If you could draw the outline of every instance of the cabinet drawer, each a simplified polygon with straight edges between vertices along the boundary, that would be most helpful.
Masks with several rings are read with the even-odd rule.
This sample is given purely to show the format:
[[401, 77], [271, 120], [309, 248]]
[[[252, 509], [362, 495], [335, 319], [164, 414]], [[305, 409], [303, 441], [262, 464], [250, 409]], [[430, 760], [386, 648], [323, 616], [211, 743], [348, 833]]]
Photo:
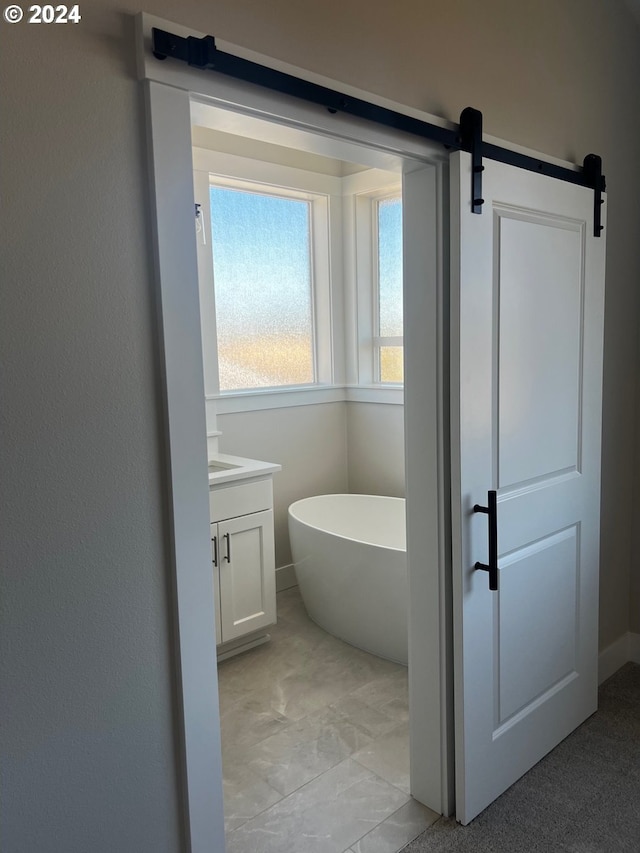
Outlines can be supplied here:
[[253, 482], [245, 482], [216, 486], [210, 490], [210, 520], [214, 522], [264, 510], [271, 509], [273, 502], [271, 477]]

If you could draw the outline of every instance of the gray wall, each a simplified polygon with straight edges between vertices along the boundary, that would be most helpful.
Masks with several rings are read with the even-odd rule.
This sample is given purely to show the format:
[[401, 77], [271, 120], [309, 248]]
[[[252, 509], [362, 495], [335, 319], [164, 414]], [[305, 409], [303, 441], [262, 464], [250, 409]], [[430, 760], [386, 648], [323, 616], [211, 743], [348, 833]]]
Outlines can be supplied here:
[[[176, 778], [174, 711], [162, 442], [159, 416], [141, 99], [133, 71], [132, 23], [125, 15], [142, 10], [143, 0], [93, 0], [80, 6], [84, 18], [78, 26], [0, 25], [0, 63], [3, 269], [0, 311], [2, 550], [1, 616], [3, 745], [0, 845], [5, 853], [178, 853], [181, 806]], [[630, 628], [630, 578], [636, 595], [632, 626], [640, 631], [638, 552], [632, 557], [632, 523], [639, 511], [633, 494], [636, 447], [637, 328], [640, 273], [640, 164], [636, 145], [640, 134], [640, 35], [622, 0], [459, 0], [454, 4], [431, 0], [326, 0], [318, 4], [255, 0], [153, 0], [153, 13], [454, 120], [468, 103], [484, 110], [486, 132], [575, 161], [593, 149], [604, 156], [609, 187], [608, 272], [606, 303], [602, 529], [601, 645], [605, 646]]]

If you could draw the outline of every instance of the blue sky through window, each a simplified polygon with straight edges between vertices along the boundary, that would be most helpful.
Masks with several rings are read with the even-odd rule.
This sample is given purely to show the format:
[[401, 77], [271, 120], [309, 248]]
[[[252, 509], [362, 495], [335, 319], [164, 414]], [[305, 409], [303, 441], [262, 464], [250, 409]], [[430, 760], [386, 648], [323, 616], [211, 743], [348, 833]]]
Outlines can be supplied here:
[[216, 314], [221, 390], [308, 383], [314, 381], [310, 244], [310, 205], [307, 201], [212, 186], [210, 190]]
[[379, 335], [386, 336], [403, 336], [402, 279], [402, 203], [400, 198], [382, 199], [378, 206], [378, 261], [379, 283]]

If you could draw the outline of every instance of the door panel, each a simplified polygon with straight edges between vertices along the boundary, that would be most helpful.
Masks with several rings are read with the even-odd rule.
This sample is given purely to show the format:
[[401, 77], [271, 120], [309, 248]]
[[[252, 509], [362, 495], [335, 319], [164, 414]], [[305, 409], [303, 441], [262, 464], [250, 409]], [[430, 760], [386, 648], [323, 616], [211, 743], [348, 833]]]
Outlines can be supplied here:
[[218, 524], [222, 641], [227, 642], [247, 633], [275, 623], [275, 592], [273, 515], [271, 510], [227, 520]]
[[[452, 255], [451, 259], [452, 351], [451, 396], [452, 430], [452, 499], [456, 729], [456, 807], [458, 819], [466, 824], [596, 709], [601, 399], [604, 266], [604, 239], [592, 237], [593, 193], [587, 189], [485, 160], [482, 216], [470, 213], [471, 156], [460, 152], [451, 158]], [[474, 505], [487, 505], [487, 490], [497, 490], [499, 590], [489, 591], [487, 573], [474, 568], [488, 559], [487, 515], [474, 512]]]
[[497, 424], [498, 442], [499, 488], [516, 487], [532, 480], [577, 468], [579, 387], [581, 378], [581, 313], [585, 228], [583, 223], [518, 214], [518, 219], [507, 209], [494, 208], [496, 234], [499, 242], [496, 283], [499, 310], [497, 324], [499, 374], [496, 386], [499, 403]]
[[[577, 605], [576, 591], [578, 587], [577, 564], [579, 526], [575, 525], [513, 552], [500, 560], [500, 587], [497, 599], [498, 616], [494, 639], [497, 649], [497, 680], [495, 724], [496, 730], [508, 723], [516, 714], [527, 713], [542, 696], [575, 671], [577, 664], [576, 653]], [[553, 597], [548, 596], [553, 588]]]

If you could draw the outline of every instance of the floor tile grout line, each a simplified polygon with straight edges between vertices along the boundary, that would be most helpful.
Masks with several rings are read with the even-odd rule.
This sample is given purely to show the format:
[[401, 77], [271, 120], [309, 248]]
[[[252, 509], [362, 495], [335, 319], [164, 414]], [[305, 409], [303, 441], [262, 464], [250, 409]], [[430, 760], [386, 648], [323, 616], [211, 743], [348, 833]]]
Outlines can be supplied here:
[[[343, 762], [350, 759], [354, 761], [361, 767], [368, 772], [373, 774], [377, 778], [399, 791], [406, 796], [410, 797], [407, 792], [385, 779], [353, 757], [358, 750], [354, 750], [353, 752], [345, 756], [334, 764], [309, 779], [287, 794], [282, 794], [282, 792], [276, 788], [265, 779], [253, 770], [249, 771], [254, 775], [269, 788], [281, 797], [279, 800], [249, 818], [230, 832], [233, 832], [255, 817], [262, 815], [271, 808], [280, 803], [288, 797], [298, 792], [307, 785], [323, 776]], [[281, 733], [277, 732], [275, 735], [271, 735], [250, 747], [251, 749], [264, 741]], [[390, 734], [403, 725], [403, 723], [400, 723], [384, 735]], [[320, 711], [314, 712], [301, 719], [301, 721], [311, 716], [315, 713], [320, 713], [325, 709], [320, 709]], [[374, 744], [377, 738], [371, 737], [371, 741], [369, 745]]]
[[[348, 755], [333, 765], [302, 784], [288, 794], [279, 796], [281, 797], [277, 802], [272, 804], [248, 819], [229, 833], [230, 834], [243, 826], [250, 821], [264, 814], [271, 809], [280, 804], [286, 799], [298, 793], [309, 784], [318, 780], [332, 770], [345, 761], [352, 759], [352, 755]], [[264, 782], [271, 788], [279, 794], [281, 793], [267, 782]], [[363, 768], [367, 770], [368, 768]]]
[[407, 797], [411, 799], [412, 795], [401, 788], [397, 785], [381, 776], [366, 765], [353, 756], [349, 756], [364, 769], [372, 773], [388, 785], [394, 788], [403, 794]]
[[[373, 678], [369, 681], [348, 690], [341, 694], [333, 701], [329, 705], [323, 706], [312, 711], [297, 720], [292, 720], [281, 712], [271, 708], [271, 711], [278, 714], [286, 719], [290, 719], [289, 723], [281, 728], [283, 730], [304, 720], [313, 714], [321, 711], [325, 708], [335, 704], [341, 701], [362, 689], [390, 675], [395, 675], [395, 673], [385, 673], [384, 675]], [[373, 710], [377, 711], [387, 717], [392, 721], [393, 717], [388, 717], [388, 714], [378, 706], [358, 697], [354, 697]], [[247, 697], [242, 697], [231, 703], [232, 707], [241, 705], [247, 701]], [[261, 740], [265, 740], [275, 735], [269, 735]], [[273, 734], [279, 734], [278, 731]]]
[[439, 815], [436, 820], [426, 826], [421, 830], [412, 838], [405, 842], [403, 845], [396, 853], [401, 853], [420, 836], [424, 832], [433, 828], [444, 819], [444, 815]]
[[[327, 705], [310, 712], [297, 720], [291, 720], [285, 725], [277, 731], [266, 736], [260, 740], [244, 746], [237, 746], [233, 745], [232, 747], [241, 750], [251, 750], [260, 745], [265, 743], [265, 741], [278, 736], [285, 732], [292, 727], [302, 723], [307, 720], [315, 714], [320, 714], [329, 709], [333, 710], [332, 706], [337, 703], [333, 702], [331, 705]], [[334, 712], [343, 719], [350, 722], [349, 718], [336, 711]], [[356, 727], [355, 723], [350, 723]], [[363, 734], [368, 734], [364, 730]], [[373, 741], [376, 739], [371, 736]]]
[[[404, 808], [411, 799], [411, 795], [407, 795], [408, 797], [407, 801], [400, 806], [396, 810], [386, 817], [384, 818], [377, 824], [369, 830], [363, 835], [357, 839], [351, 842], [350, 847], [343, 853], [348, 853], [348, 851], [365, 838], [372, 833], [388, 820], [389, 820], [395, 815], [402, 809]], [[415, 839], [410, 839], [407, 843], [412, 843], [410, 842]], [[385, 783], [387, 780], [382, 779]], [[387, 782], [390, 786], [392, 784]], [[420, 834], [420, 830], [417, 834]], [[382, 778], [381, 776], [377, 778]], [[396, 787], [395, 785], [391, 787]], [[401, 793], [406, 793], [405, 791]]]
[[[232, 830], [228, 832], [225, 831], [225, 836], [227, 837], [233, 834], [237, 830], [243, 827], [247, 823], [256, 818], [264, 814], [272, 808], [282, 802], [287, 796], [281, 796], [279, 800], [273, 803], [265, 808], [261, 811], [243, 821], [241, 824], [237, 826]], [[277, 793], [280, 794], [276, 789], [272, 789]]]
[[[254, 770], [250, 770], [253, 775], [277, 793], [281, 795], [281, 800], [295, 793], [311, 782], [319, 778], [344, 761], [348, 759], [353, 759], [364, 769], [398, 790], [402, 793], [406, 795], [406, 791], [389, 781], [380, 776], [353, 756], [360, 750], [358, 749], [341, 758], [334, 764], [309, 779], [287, 794], [283, 794], [276, 788], [259, 774]], [[364, 732], [365, 736], [370, 737], [370, 743], [366, 746], [370, 746], [379, 740], [393, 733], [404, 725], [404, 723], [399, 723], [379, 738], [373, 737]], [[289, 727], [287, 726], [273, 735], [269, 735], [261, 741], [251, 745], [248, 749], [253, 749], [260, 744], [273, 737], [277, 737]], [[297, 722], [301, 722], [316, 714], [321, 713], [332, 706], [326, 706], [316, 711], [312, 712]], [[348, 721], [347, 717], [342, 718]]]
[[[291, 721], [277, 731], [265, 736], [265, 737], [260, 740], [244, 745], [240, 745], [232, 744], [231, 747], [240, 750], [250, 750], [263, 743], [270, 738], [280, 734], [291, 726], [296, 724], [297, 721]], [[229, 744], [227, 744], [227, 749], [229, 748]]]
[[[351, 843], [354, 844], [361, 840], [368, 834], [403, 807], [411, 800], [411, 796], [401, 789], [386, 780], [365, 766], [349, 755], [342, 759], [336, 764], [304, 783], [289, 794], [281, 796], [280, 800], [272, 804], [248, 819], [227, 834], [230, 835], [251, 821], [263, 815], [270, 810], [281, 804], [285, 800], [290, 797], [301, 792], [306, 787], [331, 771], [346, 761], [353, 761], [379, 781], [389, 786], [394, 788], [404, 795], [407, 799], [403, 804], [360, 837]], [[279, 793], [277, 789], [272, 789]]]
[[[320, 714], [329, 709], [334, 710], [334, 706], [344, 699], [363, 687], [367, 687], [369, 684], [373, 683], [378, 679], [374, 679], [342, 695], [328, 705], [323, 706], [312, 711], [297, 720], [293, 720], [275, 709], [270, 709], [289, 721], [277, 731], [270, 734], [258, 741], [242, 746], [233, 747], [241, 750], [248, 749], [252, 749], [270, 739], [278, 736], [285, 732], [293, 726], [301, 724], [316, 714]], [[404, 722], [398, 722], [391, 717], [379, 708], [370, 704], [363, 700], [359, 700], [367, 707], [381, 714], [395, 725], [381, 736], [383, 737], [392, 733], [397, 729], [404, 725]], [[343, 714], [339, 711], [334, 711], [338, 716], [351, 723], [354, 727], [358, 728], [357, 724], [351, 721], [348, 716]], [[244, 700], [239, 700], [232, 705], [241, 704]], [[370, 734], [372, 741], [379, 739]], [[363, 729], [363, 734], [368, 735], [368, 733]]]

